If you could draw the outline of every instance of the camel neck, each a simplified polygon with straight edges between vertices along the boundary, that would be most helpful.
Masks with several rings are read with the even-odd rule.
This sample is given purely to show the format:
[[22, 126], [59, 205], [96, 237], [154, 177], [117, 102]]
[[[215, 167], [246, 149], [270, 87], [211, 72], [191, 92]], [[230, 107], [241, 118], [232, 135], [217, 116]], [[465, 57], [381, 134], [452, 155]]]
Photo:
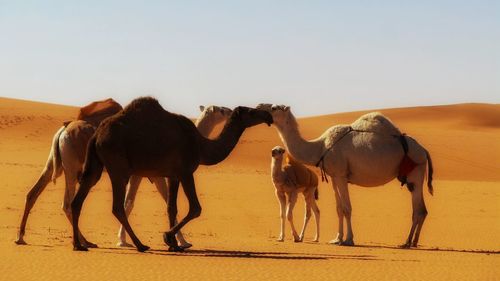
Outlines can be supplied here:
[[283, 182], [284, 179], [283, 178], [282, 166], [283, 158], [279, 158], [277, 159], [273, 157], [271, 161], [271, 164], [272, 178], [275, 183], [279, 183]]
[[217, 122], [205, 114], [203, 114], [197, 119], [195, 124], [200, 134], [206, 138], [208, 138], [210, 134], [214, 128], [217, 124]]
[[227, 158], [236, 145], [243, 132], [245, 128], [238, 122], [231, 119], [226, 123], [220, 135], [216, 139], [212, 140], [202, 136], [200, 151], [200, 164], [205, 165], [213, 165], [217, 164]]
[[302, 163], [310, 165], [316, 165], [321, 157], [324, 150], [324, 141], [320, 138], [310, 141], [305, 140], [301, 135], [299, 131], [297, 123], [294, 116], [290, 112], [289, 118], [289, 122], [284, 126], [277, 126], [278, 131], [281, 139], [285, 145], [288, 152], [294, 159]]

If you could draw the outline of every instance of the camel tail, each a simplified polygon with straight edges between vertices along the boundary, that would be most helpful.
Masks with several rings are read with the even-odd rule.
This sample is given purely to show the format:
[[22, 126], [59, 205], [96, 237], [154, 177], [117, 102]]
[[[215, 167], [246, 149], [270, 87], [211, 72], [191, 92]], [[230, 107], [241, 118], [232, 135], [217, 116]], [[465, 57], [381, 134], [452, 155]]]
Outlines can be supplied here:
[[59, 140], [60, 136], [65, 129], [65, 125], [58, 130], [54, 136], [52, 141], [52, 145], [50, 155], [49, 157], [51, 157], [52, 163], [51, 167], [52, 167], [51, 179], [54, 184], [56, 183], [56, 179], [62, 174], [62, 163], [61, 156], [59, 148]]
[[317, 186], [314, 193], [315, 200], [318, 200], [319, 198], [319, 190]]
[[83, 171], [79, 179], [80, 185], [84, 181], [90, 181], [92, 186], [100, 179], [103, 169], [103, 165], [97, 153], [96, 146], [96, 139], [95, 134], [90, 140], [87, 147], [86, 158]]
[[433, 195], [433, 187], [432, 183], [433, 177], [433, 166], [432, 162], [431, 157], [428, 151], [426, 149], [426, 153], [428, 164], [428, 177], [427, 182], [428, 190], [431, 195]]

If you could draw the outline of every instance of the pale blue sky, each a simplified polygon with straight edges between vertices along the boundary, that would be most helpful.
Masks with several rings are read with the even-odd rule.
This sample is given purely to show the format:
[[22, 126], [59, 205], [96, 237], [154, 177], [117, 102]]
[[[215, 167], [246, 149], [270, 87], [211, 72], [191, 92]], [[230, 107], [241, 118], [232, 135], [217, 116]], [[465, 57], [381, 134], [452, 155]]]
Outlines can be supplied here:
[[137, 96], [150, 95], [157, 97], [167, 110], [193, 116], [197, 115], [198, 104], [249, 105], [264, 102], [289, 104], [300, 116], [366, 109], [471, 102], [500, 103], [500, 1], [245, 1], [95, 1], [0, 1], [0, 96], [76, 105], [85, 104], [93, 100], [111, 97], [124, 104]]

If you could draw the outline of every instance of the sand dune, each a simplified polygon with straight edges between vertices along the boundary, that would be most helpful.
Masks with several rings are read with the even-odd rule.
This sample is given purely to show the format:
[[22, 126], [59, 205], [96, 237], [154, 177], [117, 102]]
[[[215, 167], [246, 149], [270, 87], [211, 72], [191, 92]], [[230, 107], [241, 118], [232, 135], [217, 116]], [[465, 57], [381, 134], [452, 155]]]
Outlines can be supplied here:
[[[320, 186], [321, 232], [320, 243], [293, 243], [287, 229], [287, 240], [283, 243], [275, 242], [279, 231], [278, 203], [275, 198], [269, 172], [271, 147], [281, 143], [275, 129], [261, 126], [246, 131], [238, 146], [226, 161], [214, 167], [200, 167], [196, 174], [197, 189], [203, 209], [202, 216], [186, 226], [185, 232], [195, 248], [183, 254], [166, 253], [161, 237], [167, 226], [164, 204], [150, 183], [144, 182], [141, 186], [135, 207], [130, 220], [139, 237], [154, 249], [148, 253], [138, 253], [132, 249], [119, 249], [115, 247], [118, 223], [111, 213], [111, 190], [107, 176], [93, 189], [84, 206], [82, 217], [82, 229], [88, 238], [102, 247], [84, 254], [71, 251], [71, 229], [61, 209], [64, 186], [62, 177], [55, 185], [50, 184], [39, 199], [31, 214], [26, 235], [28, 246], [16, 246], [13, 242], [22, 213], [25, 195], [45, 165], [53, 134], [63, 122], [77, 116], [77, 108], [71, 107], [0, 98], [0, 172], [3, 190], [0, 199], [0, 268], [2, 280], [76, 280], [115, 279], [130, 280], [147, 279], [152, 280], [205, 278], [211, 280], [285, 279], [290, 280], [496, 280], [500, 273], [499, 242], [500, 224], [500, 105], [470, 104], [379, 110], [394, 121], [401, 129], [421, 142], [432, 154], [435, 165], [435, 197], [425, 193], [429, 214], [421, 236], [422, 247], [417, 250], [401, 250], [394, 247], [405, 240], [411, 220], [410, 194], [394, 181], [383, 187], [370, 189], [353, 186], [351, 192], [355, 237], [358, 247], [339, 247], [326, 244], [336, 233], [337, 223], [332, 188], [324, 182]], [[301, 130], [306, 138], [315, 138], [327, 128], [335, 124], [351, 122], [365, 112], [352, 112], [300, 119]], [[301, 225], [303, 210], [300, 199], [295, 214], [296, 225]], [[186, 212], [185, 198], [181, 195], [179, 201], [182, 215]], [[315, 233], [311, 224], [305, 239], [309, 241]]]

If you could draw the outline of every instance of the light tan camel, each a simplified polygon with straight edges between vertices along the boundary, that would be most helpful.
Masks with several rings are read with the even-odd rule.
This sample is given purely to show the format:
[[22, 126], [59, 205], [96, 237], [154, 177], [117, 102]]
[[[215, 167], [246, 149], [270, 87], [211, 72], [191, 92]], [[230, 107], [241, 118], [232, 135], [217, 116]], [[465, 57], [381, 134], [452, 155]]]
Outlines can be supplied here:
[[[272, 114], [275, 126], [288, 152], [297, 160], [308, 165], [319, 165], [325, 175], [331, 176], [336, 200], [339, 225], [337, 237], [329, 243], [351, 246], [354, 245], [351, 223], [351, 206], [348, 189], [348, 183], [366, 187], [380, 186], [392, 180], [398, 176], [406, 181], [408, 188], [411, 192], [413, 212], [411, 230], [406, 241], [401, 247], [417, 247], [421, 229], [427, 214], [423, 196], [423, 184], [425, 179], [426, 167], [428, 167], [428, 191], [433, 194], [432, 183], [433, 170], [430, 156], [426, 149], [411, 137], [403, 135], [397, 127], [388, 119], [379, 113], [370, 113], [363, 116], [350, 125], [339, 125], [331, 127], [316, 139], [310, 141], [304, 140], [300, 134], [297, 122], [288, 106], [279, 105], [261, 104], [257, 108], [268, 110]], [[344, 241], [344, 232], [343, 223], [345, 217], [347, 225], [347, 235]], [[406, 170], [407, 174], [400, 175], [402, 170]], [[411, 169], [407, 169], [408, 163], [412, 164]]]
[[[231, 109], [225, 107], [212, 105], [210, 106], [200, 106], [201, 113], [195, 123], [196, 126], [201, 135], [208, 138], [213, 129], [218, 125], [226, 122], [232, 113]], [[125, 211], [128, 218], [134, 206], [134, 202], [142, 177], [138, 176], [131, 176], [127, 190], [125, 201]], [[165, 178], [160, 177], [149, 178], [155, 185], [165, 202], [168, 202], [168, 186]], [[117, 234], [119, 239], [117, 246], [124, 247], [134, 247], [126, 241], [126, 232], [122, 224]], [[176, 236], [181, 248], [190, 248], [192, 245], [186, 241], [181, 231], [179, 231]]]
[[[89, 143], [83, 172], [80, 182], [80, 187], [71, 205], [73, 224], [73, 240], [74, 250], [83, 251], [89, 250], [80, 241], [78, 222], [83, 203], [91, 188], [100, 178], [105, 167], [112, 182], [113, 196], [113, 213], [123, 226], [139, 252], [147, 251], [149, 247], [143, 244], [134, 233], [125, 214], [124, 203], [126, 187], [131, 175], [140, 175], [146, 177], [167, 177], [169, 182], [168, 210], [170, 226], [170, 230], [164, 234], [164, 240], [170, 251], [183, 251], [178, 245], [175, 235], [184, 225], [201, 214], [201, 207], [196, 192], [193, 174], [200, 165], [214, 165], [224, 160], [234, 148], [245, 129], [263, 123], [272, 124], [272, 116], [266, 111], [242, 107], [235, 108], [218, 138], [213, 140], [203, 137], [192, 122], [184, 116], [171, 113], [163, 109], [156, 99], [148, 97], [135, 99], [121, 112], [105, 120], [98, 128]], [[180, 182], [189, 202], [189, 212], [179, 223], [175, 223], [177, 212], [177, 193]]]
[[[285, 208], [286, 210], [286, 216], [291, 226], [293, 238], [295, 242], [302, 242], [304, 238], [306, 228], [311, 215], [311, 209], [313, 210], [316, 221], [316, 235], [313, 241], [318, 243], [319, 239], [319, 226], [320, 212], [316, 202], [318, 198], [318, 179], [316, 174], [306, 167], [288, 156], [286, 165], [282, 168], [282, 165], [285, 151], [282, 147], [278, 146], [272, 149], [272, 159], [271, 164], [272, 180], [276, 190], [276, 195], [280, 205], [280, 214], [281, 222], [280, 235], [278, 241], [283, 242], [285, 235]], [[305, 213], [303, 226], [300, 235], [298, 235], [293, 222], [293, 209], [297, 200], [298, 193], [302, 193], [305, 200]], [[286, 200], [288, 196], [288, 205]]]
[[[76, 184], [81, 173], [85, 159], [85, 152], [89, 140], [94, 133], [96, 127], [104, 119], [122, 110], [122, 106], [111, 99], [94, 102], [80, 109], [78, 120], [71, 122], [66, 122], [64, 126], [59, 129], [54, 136], [48, 159], [44, 168], [39, 178], [27, 195], [23, 214], [17, 238], [15, 243], [19, 245], [26, 244], [24, 238], [27, 221], [29, 214], [37, 199], [51, 180], [55, 183], [57, 178], [64, 172], [66, 185], [62, 208], [71, 224], [71, 212], [70, 205], [75, 193], [76, 188]], [[96, 247], [96, 245], [88, 241], [81, 235], [82, 242], [89, 247]]]

